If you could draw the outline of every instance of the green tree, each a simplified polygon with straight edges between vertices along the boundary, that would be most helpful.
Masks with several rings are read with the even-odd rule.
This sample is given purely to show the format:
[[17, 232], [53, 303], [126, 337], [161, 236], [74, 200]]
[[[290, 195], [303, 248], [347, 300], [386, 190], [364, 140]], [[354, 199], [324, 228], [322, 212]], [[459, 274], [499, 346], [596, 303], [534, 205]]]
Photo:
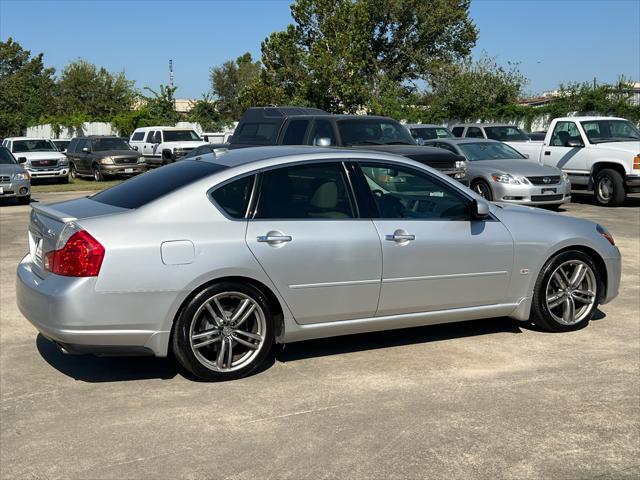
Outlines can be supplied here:
[[250, 86], [255, 79], [259, 77], [261, 69], [261, 63], [258, 61], [254, 61], [250, 53], [245, 53], [237, 58], [235, 61], [228, 60], [220, 66], [212, 68], [210, 72], [210, 77], [213, 93], [217, 99], [217, 106], [218, 110], [223, 117], [229, 120], [237, 120], [242, 112], [239, 103], [239, 97], [242, 90]]
[[55, 87], [54, 77], [55, 69], [44, 67], [43, 54], [32, 56], [30, 51], [23, 49], [21, 45], [9, 37], [6, 42], [0, 41], [0, 136], [20, 135], [25, 127], [35, 121], [43, 115], [48, 113], [53, 104], [53, 95]]
[[159, 90], [155, 91], [148, 87], [144, 88], [154, 96], [148, 97], [144, 97], [145, 107], [148, 110], [150, 118], [158, 125], [172, 125], [180, 120], [180, 114], [175, 109], [175, 99], [174, 94], [177, 88], [160, 84]]
[[104, 120], [119, 113], [131, 110], [137, 95], [134, 86], [134, 82], [129, 80], [125, 77], [124, 72], [110, 73], [103, 67], [98, 67], [84, 60], [80, 59], [71, 63], [64, 68], [58, 83], [57, 113], [61, 115], [84, 114], [98, 120]]
[[194, 102], [188, 116], [189, 121], [199, 123], [203, 130], [208, 132], [217, 131], [229, 122], [224, 121], [218, 110], [218, 104], [212, 99], [210, 95], [203, 95], [202, 99]]
[[[415, 90], [415, 81], [428, 79], [437, 68], [454, 62], [469, 54], [476, 41], [477, 31], [469, 16], [469, 0], [301, 0], [297, 0], [291, 7], [294, 23], [282, 31], [272, 33], [262, 44], [262, 59], [265, 73], [243, 95], [255, 95], [256, 91], [272, 92], [279, 102], [283, 96], [290, 103], [312, 105], [334, 112], [352, 112], [382, 108], [396, 103], [395, 97], [410, 94]], [[263, 96], [262, 103], [272, 103], [268, 97]]]

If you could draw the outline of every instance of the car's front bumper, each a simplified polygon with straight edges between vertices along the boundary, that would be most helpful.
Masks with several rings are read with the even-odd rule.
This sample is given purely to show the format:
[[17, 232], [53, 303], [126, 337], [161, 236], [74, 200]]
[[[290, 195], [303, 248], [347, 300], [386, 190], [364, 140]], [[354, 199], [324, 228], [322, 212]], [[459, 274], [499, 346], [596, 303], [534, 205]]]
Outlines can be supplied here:
[[30, 180], [13, 180], [9, 182], [4, 182], [0, 183], [0, 198], [18, 197], [22, 197], [26, 196], [30, 194]]
[[168, 292], [95, 292], [96, 277], [75, 278], [51, 274], [43, 279], [34, 272], [31, 257], [28, 253], [18, 265], [16, 283], [16, 301], [21, 312], [43, 336], [53, 341], [69, 353], [120, 354], [153, 354], [166, 357], [170, 332], [161, 331], [161, 325], [175, 297]]
[[26, 168], [30, 174], [32, 179], [51, 178], [61, 178], [65, 177], [69, 175], [69, 165], [64, 165], [66, 166], [47, 167], [36, 168], [32, 167]]
[[494, 201], [533, 206], [558, 205], [571, 201], [571, 187], [569, 182], [563, 182], [558, 184], [548, 185], [534, 185], [526, 184], [514, 185], [491, 181], [490, 184], [493, 194]]
[[127, 175], [134, 175], [145, 172], [147, 169], [147, 165], [144, 163], [137, 163], [133, 164], [109, 164], [101, 165], [100, 167], [102, 174], [106, 176]]
[[622, 269], [621, 264], [621, 257], [618, 248], [614, 247], [618, 253], [617, 256], [610, 258], [605, 258], [604, 260], [607, 272], [607, 288], [605, 296], [601, 301], [602, 304], [608, 303], [618, 295]]

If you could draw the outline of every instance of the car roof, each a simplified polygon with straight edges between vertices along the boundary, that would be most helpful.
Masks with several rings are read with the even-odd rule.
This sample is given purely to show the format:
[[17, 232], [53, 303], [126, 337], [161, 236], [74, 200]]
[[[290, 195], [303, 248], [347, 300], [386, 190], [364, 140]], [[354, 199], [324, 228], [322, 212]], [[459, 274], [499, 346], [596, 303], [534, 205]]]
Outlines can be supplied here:
[[23, 137], [8, 137], [3, 140], [47, 140], [51, 140], [50, 138], [40, 137], [27, 137], [21, 136]]
[[455, 124], [451, 126], [454, 127], [478, 127], [482, 128], [487, 127], [514, 127], [519, 128], [518, 125], [514, 124], [502, 123], [458, 123], [460, 124]]
[[627, 119], [619, 117], [594, 116], [593, 116], [576, 116], [572, 117], [561, 117], [553, 119], [559, 121], [584, 121], [605, 120], [621, 120], [626, 121]]
[[420, 128], [424, 127], [429, 128], [448, 128], [448, 127], [444, 125], [432, 124], [406, 124], [403, 126], [410, 128]]
[[156, 130], [160, 129], [161, 130], [194, 130], [193, 128], [189, 127], [185, 127], [165, 126], [149, 126], [145, 127], [140, 127], [135, 129], [135, 131]]

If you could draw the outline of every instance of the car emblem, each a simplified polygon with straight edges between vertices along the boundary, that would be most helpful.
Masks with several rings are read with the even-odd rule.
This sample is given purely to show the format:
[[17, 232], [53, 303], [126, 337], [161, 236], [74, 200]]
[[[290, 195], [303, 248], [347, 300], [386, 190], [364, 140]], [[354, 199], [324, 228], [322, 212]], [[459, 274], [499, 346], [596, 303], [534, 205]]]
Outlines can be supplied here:
[[543, 179], [543, 183], [547, 184], [551, 183], [551, 179], [548, 177], [544, 177]]

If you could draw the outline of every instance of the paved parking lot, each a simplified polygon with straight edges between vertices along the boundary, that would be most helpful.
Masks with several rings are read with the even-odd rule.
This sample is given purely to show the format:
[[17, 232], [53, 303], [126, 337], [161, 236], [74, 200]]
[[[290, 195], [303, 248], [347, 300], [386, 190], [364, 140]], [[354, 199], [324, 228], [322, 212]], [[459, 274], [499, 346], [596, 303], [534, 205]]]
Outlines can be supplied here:
[[[640, 466], [640, 197], [632, 198], [624, 208], [606, 209], [592, 205], [588, 196], [579, 194], [563, 213], [596, 220], [611, 230], [625, 258], [620, 296], [602, 309], [588, 328], [570, 334], [549, 334], [504, 318], [298, 343], [279, 350], [264, 372], [239, 381], [208, 385], [183, 376], [170, 360], [149, 358], [105, 358], [64, 356], [37, 333], [16, 309], [14, 280], [15, 266], [27, 250], [26, 235], [29, 208], [0, 203], [0, 392], [1, 396], [0, 473], [3, 478], [227, 478], [231, 479], [408, 478], [639, 478]], [[35, 199], [47, 202], [72, 196], [63, 194], [39, 194]]]

